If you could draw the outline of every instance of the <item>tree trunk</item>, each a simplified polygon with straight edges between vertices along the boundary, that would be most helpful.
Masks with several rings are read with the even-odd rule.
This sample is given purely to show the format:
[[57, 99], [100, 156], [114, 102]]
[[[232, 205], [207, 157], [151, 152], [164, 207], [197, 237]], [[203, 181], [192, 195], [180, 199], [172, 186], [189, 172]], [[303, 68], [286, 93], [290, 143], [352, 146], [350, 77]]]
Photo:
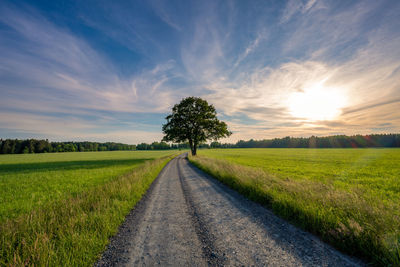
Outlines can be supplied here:
[[192, 156], [195, 156], [196, 154], [196, 153], [195, 149], [193, 145], [193, 142], [190, 138], [189, 140], [189, 144], [191, 151]]
[[194, 142], [192, 151], [192, 155], [195, 156], [196, 156], [197, 152], [197, 144], [198, 143]]

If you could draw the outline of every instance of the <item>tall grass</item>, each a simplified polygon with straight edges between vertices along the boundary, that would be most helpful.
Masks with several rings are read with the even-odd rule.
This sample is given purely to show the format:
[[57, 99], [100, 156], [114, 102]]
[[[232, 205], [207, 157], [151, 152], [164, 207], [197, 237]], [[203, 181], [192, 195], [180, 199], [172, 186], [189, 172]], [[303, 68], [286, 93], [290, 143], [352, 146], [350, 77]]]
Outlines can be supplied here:
[[50, 202], [83, 192], [92, 187], [106, 183], [132, 170], [145, 161], [173, 154], [175, 151], [113, 151], [109, 152], [61, 153], [6, 155], [0, 155], [0, 223], [6, 219], [15, 218], [20, 215], [31, 211], [31, 210]]
[[[341, 250], [353, 255], [359, 256], [376, 265], [400, 266], [400, 204], [397, 200], [389, 201], [376, 195], [371, 195], [369, 191], [349, 184], [346, 190], [342, 182], [339, 187], [334, 183], [325, 179], [301, 179], [301, 175], [294, 178], [286, 175], [273, 174], [260, 167], [251, 167], [225, 160], [219, 155], [212, 157], [213, 152], [203, 152], [211, 157], [200, 156], [189, 157], [190, 161], [203, 170], [249, 198], [270, 208], [278, 215], [309, 231], [318, 235], [324, 240], [332, 244]], [[308, 172], [313, 173], [312, 169], [304, 168], [302, 175], [306, 177]], [[274, 168], [285, 168], [285, 162], [275, 164]], [[247, 162], [251, 165], [255, 165], [249, 152]], [[314, 156], [310, 161], [317, 161], [322, 159]], [[240, 153], [238, 150], [226, 153]], [[297, 167], [301, 169], [301, 161]], [[282, 153], [289, 153], [282, 149]]]
[[103, 183], [91, 187], [84, 191], [77, 192], [66, 197], [60, 198], [54, 201], [49, 201], [27, 213], [23, 213], [15, 218], [9, 218], [0, 223], [0, 266], [21, 266], [25, 265], [34, 266], [91, 266], [101, 254], [108, 242], [108, 238], [115, 233], [127, 214], [141, 198], [161, 170], [173, 156], [169, 156], [142, 163], [129, 173]]

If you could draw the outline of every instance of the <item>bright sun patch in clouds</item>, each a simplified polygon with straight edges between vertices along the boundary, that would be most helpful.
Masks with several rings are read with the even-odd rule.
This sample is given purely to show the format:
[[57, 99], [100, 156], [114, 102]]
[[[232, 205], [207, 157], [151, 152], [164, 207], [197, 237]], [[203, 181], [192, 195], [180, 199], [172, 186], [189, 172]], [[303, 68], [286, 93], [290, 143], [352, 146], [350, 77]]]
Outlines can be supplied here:
[[302, 92], [295, 92], [290, 95], [288, 101], [288, 108], [292, 116], [312, 121], [325, 120], [332, 120], [336, 118], [340, 115], [342, 109], [346, 104], [346, 99], [343, 93], [338, 90], [333, 88], [329, 88], [321, 86], [315, 86], [310, 88], [306, 89]]

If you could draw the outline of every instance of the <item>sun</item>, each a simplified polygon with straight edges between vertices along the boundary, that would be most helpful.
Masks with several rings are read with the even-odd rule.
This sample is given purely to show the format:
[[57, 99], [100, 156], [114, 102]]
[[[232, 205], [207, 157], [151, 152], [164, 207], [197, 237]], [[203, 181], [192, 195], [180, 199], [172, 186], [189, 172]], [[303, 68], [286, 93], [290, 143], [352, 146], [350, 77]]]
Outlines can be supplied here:
[[303, 92], [296, 92], [291, 94], [288, 99], [288, 108], [291, 115], [297, 118], [305, 119], [311, 121], [328, 120], [332, 120], [336, 118], [340, 115], [342, 109], [345, 105], [346, 99], [344, 94], [339, 90], [334, 88], [330, 88], [321, 86], [315, 86], [304, 90]]

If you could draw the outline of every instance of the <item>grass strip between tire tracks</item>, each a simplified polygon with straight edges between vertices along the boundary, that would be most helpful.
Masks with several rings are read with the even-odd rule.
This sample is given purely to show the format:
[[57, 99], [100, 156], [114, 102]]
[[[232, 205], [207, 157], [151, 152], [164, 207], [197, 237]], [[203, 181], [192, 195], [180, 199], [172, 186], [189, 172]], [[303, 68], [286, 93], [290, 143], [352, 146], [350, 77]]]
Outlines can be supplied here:
[[121, 176], [102, 185], [94, 187], [86, 191], [64, 199], [52, 202], [27, 214], [0, 223], [0, 266], [92, 266], [104, 250], [111, 236], [117, 232], [119, 226], [129, 212], [141, 198], [166, 164], [177, 155], [173, 155], [145, 162], [129, 173]]
[[400, 246], [399, 219], [394, 215], [398, 213], [387, 206], [376, 202], [373, 207], [369, 202], [356, 194], [337, 189], [331, 185], [317, 182], [293, 180], [289, 178], [283, 179], [270, 174], [260, 169], [237, 164], [220, 159], [210, 158], [203, 156], [189, 157], [189, 161], [199, 168], [250, 199], [272, 209], [274, 213], [298, 226], [319, 236], [325, 241], [333, 245], [337, 248], [351, 255], [355, 255], [363, 258], [377, 266], [400, 266]]

